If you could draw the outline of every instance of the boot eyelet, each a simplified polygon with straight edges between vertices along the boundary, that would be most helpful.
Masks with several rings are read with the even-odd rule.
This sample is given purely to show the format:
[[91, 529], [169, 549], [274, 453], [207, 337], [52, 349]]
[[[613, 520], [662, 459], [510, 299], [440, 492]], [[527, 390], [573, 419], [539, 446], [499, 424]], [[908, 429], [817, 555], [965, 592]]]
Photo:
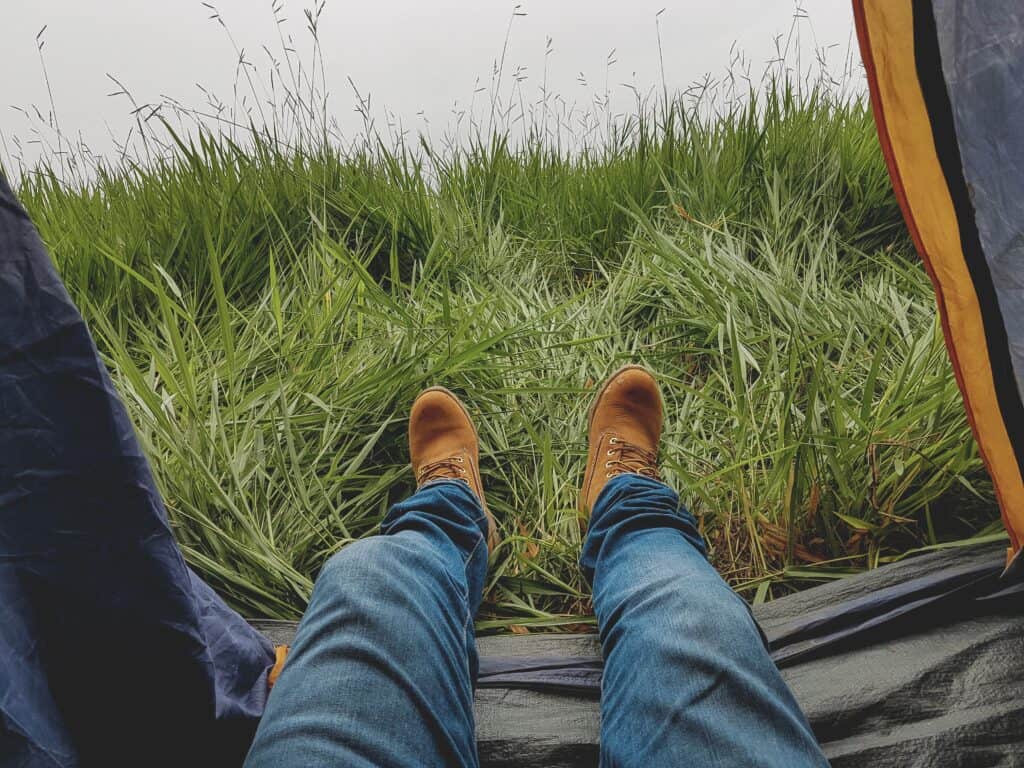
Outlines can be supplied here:
[[610, 468], [612, 466], [613, 462], [606, 462], [605, 465], [606, 468]]
[[617, 438], [613, 437], [612, 437], [609, 439], [609, 443], [615, 445], [613, 444], [617, 444], [619, 442]]
[[459, 456], [461, 457], [456, 457], [456, 461], [457, 461], [460, 463], [464, 462], [464, 457], [463, 457]]
[[607, 473], [606, 474], [606, 478], [609, 479], [612, 477], [613, 477], [613, 473], [609, 472]]
[[611, 456], [615, 454], [615, 451], [612, 449], [610, 449], [605, 453], [609, 456]]

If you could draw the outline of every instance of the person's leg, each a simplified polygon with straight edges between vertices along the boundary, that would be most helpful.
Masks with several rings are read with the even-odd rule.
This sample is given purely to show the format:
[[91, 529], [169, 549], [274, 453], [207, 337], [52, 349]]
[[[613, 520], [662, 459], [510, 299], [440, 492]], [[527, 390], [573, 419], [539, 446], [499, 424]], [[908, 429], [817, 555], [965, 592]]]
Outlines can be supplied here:
[[592, 515], [580, 562], [593, 587], [593, 602], [600, 629], [605, 664], [602, 688], [601, 761], [603, 766], [777, 766], [787, 768], [827, 765], [807, 721], [771, 659], [747, 605], [725, 583], [706, 559], [704, 545], [693, 517], [679, 506], [677, 494], [659, 480], [655, 457], [661, 424], [661, 404], [656, 385], [646, 372], [631, 368], [601, 392], [592, 415], [590, 470], [584, 488], [584, 506]]
[[804, 716], [768, 654], [759, 631], [747, 607], [709, 564], [693, 517], [680, 506], [675, 493], [660, 482], [634, 474], [617, 476], [608, 483], [595, 505], [583, 555], [584, 568], [593, 584], [593, 601], [600, 628], [605, 665], [602, 689], [601, 757], [604, 766], [777, 766], [784, 768], [827, 765]]
[[[453, 420], [467, 419], [452, 396], [436, 392], [418, 400], [410, 420], [413, 465], [422, 487], [410, 499], [393, 507], [382, 525], [382, 535], [352, 543], [328, 561], [317, 581], [288, 658], [270, 696], [246, 764], [247, 768], [311, 768], [315, 766], [417, 766], [476, 766], [477, 760], [473, 713], [473, 684], [477, 664], [473, 620], [480, 602], [487, 566], [490, 519], [482, 503], [472, 426], [453, 444], [419, 446], [413, 433], [428, 422], [438, 427], [438, 413], [421, 406], [425, 397]], [[442, 422], [430, 440], [453, 432]]]

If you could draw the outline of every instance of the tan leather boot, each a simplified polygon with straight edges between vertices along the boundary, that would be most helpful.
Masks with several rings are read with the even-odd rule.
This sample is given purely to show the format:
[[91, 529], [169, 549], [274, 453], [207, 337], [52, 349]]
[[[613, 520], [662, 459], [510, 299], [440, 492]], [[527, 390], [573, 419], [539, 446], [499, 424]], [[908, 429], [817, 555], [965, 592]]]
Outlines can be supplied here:
[[418, 488], [433, 480], [449, 479], [464, 481], [478, 498], [488, 518], [488, 547], [491, 552], [498, 543], [495, 520], [486, 505], [479, 468], [478, 436], [468, 411], [455, 395], [443, 387], [431, 387], [421, 392], [412, 405], [409, 421], [409, 442], [411, 462]]
[[579, 502], [581, 515], [588, 516], [602, 489], [613, 476], [626, 473], [640, 474], [661, 481], [657, 464], [657, 454], [663, 420], [662, 398], [656, 381], [652, 374], [642, 367], [630, 364], [618, 370], [605, 383], [591, 406], [589, 420], [589, 449], [588, 460]]

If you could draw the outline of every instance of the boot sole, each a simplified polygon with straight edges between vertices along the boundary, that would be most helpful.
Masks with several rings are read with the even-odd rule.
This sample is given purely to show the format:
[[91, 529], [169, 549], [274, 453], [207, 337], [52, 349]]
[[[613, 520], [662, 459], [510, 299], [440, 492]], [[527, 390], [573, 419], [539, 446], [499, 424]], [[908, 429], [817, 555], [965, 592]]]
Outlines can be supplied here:
[[422, 390], [416, 399], [429, 392], [442, 392], [454, 400], [460, 408], [470, 424], [477, 444], [477, 453], [475, 470], [480, 481], [481, 493], [480, 503], [488, 520], [488, 530], [487, 543], [489, 552], [493, 553], [499, 542], [495, 518], [489, 509], [483, 494], [483, 487], [479, 464], [479, 435], [472, 416], [465, 405], [458, 396], [444, 386], [435, 385]]

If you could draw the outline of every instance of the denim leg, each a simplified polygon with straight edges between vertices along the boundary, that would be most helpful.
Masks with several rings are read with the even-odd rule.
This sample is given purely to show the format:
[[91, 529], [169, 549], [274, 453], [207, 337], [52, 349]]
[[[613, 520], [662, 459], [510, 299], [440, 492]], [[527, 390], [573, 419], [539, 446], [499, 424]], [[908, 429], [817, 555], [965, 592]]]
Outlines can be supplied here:
[[331, 558], [321, 571], [285, 666], [273, 689], [246, 763], [247, 768], [311, 768], [315, 766], [377, 767], [477, 766], [473, 711], [473, 682], [477, 669], [473, 619], [480, 602], [487, 567], [486, 520], [481, 504], [463, 482], [439, 481], [425, 486], [408, 500], [393, 507], [382, 525], [382, 535], [355, 542]]
[[580, 562], [593, 587], [593, 603], [599, 624], [605, 662], [601, 711], [601, 766], [776, 766], [786, 768], [827, 765], [806, 720], [771, 659], [749, 609], [710, 565], [693, 516], [679, 505], [678, 496], [665, 485], [640, 475], [620, 475], [610, 480], [596, 502]]

